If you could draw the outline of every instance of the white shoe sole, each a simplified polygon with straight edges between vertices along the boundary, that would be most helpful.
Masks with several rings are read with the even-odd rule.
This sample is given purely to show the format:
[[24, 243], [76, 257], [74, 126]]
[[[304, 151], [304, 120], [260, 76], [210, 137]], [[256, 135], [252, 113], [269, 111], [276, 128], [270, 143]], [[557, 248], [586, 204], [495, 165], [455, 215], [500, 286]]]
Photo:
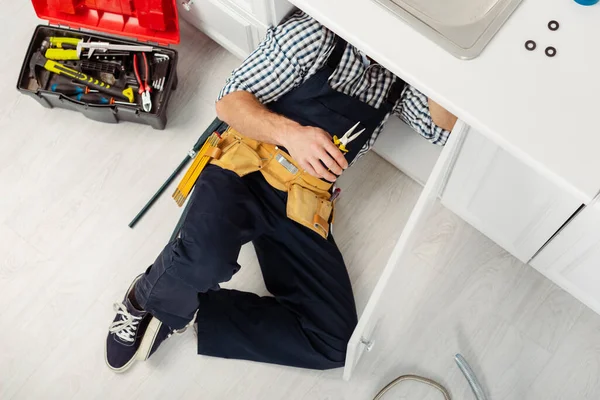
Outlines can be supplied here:
[[[154, 316], [147, 327], [138, 349], [134, 356], [124, 365], [119, 368], [114, 368], [108, 363], [106, 346], [105, 342], [105, 361], [108, 367], [113, 371], [117, 373], [121, 373], [124, 372], [131, 367], [136, 360], [145, 361], [149, 358], [157, 336], [162, 326], [162, 322]], [[195, 321], [197, 313], [197, 310], [190, 323], [180, 330], [176, 330], [172, 333], [180, 334], [186, 331], [188, 327], [192, 325]], [[133, 281], [127, 292], [128, 294], [141, 276], [140, 275]]]
[[162, 324], [158, 319], [153, 317], [148, 326], [140, 344], [140, 346], [135, 354], [126, 364], [119, 368], [115, 368], [109, 364], [107, 357], [106, 344], [105, 345], [105, 361], [107, 366], [113, 371], [117, 373], [122, 373], [128, 370], [133, 365], [135, 361], [144, 361], [148, 359], [150, 355], [150, 353]]
[[154, 344], [159, 331], [162, 325], [161, 321], [154, 317], [153, 317], [150, 322], [145, 332], [137, 352], [134, 358], [140, 361], [144, 361], [148, 359], [150, 355], [151, 350]]

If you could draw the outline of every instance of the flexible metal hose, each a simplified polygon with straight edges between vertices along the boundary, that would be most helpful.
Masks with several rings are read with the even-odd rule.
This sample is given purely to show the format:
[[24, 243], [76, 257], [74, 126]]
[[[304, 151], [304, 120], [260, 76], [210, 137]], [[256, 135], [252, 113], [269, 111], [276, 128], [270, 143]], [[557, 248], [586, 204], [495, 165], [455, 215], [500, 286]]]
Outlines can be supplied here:
[[455, 361], [467, 380], [477, 400], [487, 400], [487, 398], [480, 383], [475, 374], [466, 360], [461, 354], [455, 354]]
[[440, 384], [428, 378], [423, 377], [416, 375], [403, 375], [398, 377], [392, 381], [387, 385], [375, 396], [373, 400], [379, 400], [393, 387], [401, 382], [410, 380], [419, 382], [433, 387], [442, 393], [445, 399], [446, 400], [451, 400], [450, 394], [446, 388]]
[[[444, 386], [431, 379], [416, 375], [403, 375], [398, 377], [385, 386], [374, 398], [373, 400], [379, 400], [392, 388], [403, 381], [411, 380], [426, 384], [436, 389], [441, 392], [446, 400], [451, 400], [450, 394]], [[465, 358], [460, 354], [456, 354], [455, 361], [468, 382], [477, 400], [488, 400], [479, 381]]]

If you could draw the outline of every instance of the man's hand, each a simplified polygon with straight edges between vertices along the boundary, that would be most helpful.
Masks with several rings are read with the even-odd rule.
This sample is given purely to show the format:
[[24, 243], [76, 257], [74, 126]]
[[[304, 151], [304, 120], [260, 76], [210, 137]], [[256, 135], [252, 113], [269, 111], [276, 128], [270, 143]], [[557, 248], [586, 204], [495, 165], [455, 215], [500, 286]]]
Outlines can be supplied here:
[[305, 127], [290, 119], [272, 112], [262, 104], [250, 92], [238, 91], [227, 95], [217, 102], [216, 107], [219, 118], [227, 123], [243, 135], [259, 141], [283, 146], [305, 171], [318, 178], [322, 178], [332, 182], [336, 180], [336, 175], [340, 175], [348, 165], [342, 153], [333, 142], [331, 136], [323, 130], [315, 127]]
[[437, 103], [431, 99], [428, 99], [429, 108], [431, 117], [434, 123], [441, 128], [450, 131], [454, 128], [454, 126], [457, 121], [457, 117], [452, 114]]
[[322, 178], [332, 182], [349, 166], [343, 154], [333, 142], [331, 136], [325, 131], [319, 128], [313, 127], [307, 127], [298, 125], [281, 136], [282, 145], [288, 150], [290, 154], [306, 172], [318, 178]]

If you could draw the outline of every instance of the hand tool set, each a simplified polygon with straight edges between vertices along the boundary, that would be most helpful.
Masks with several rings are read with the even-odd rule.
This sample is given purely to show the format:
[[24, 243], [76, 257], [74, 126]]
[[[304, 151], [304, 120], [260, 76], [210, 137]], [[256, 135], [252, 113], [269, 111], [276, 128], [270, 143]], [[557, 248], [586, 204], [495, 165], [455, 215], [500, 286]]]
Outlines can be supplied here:
[[[179, 29], [175, 1], [150, 2], [143, 0], [96, 0], [92, 2], [73, 0], [32, 0], [35, 10], [39, 17], [62, 27], [41, 25], [36, 27], [25, 58], [17, 87], [21, 92], [34, 98], [47, 108], [59, 107], [78, 111], [92, 119], [104, 122], [132, 121], [150, 125], [157, 129], [164, 129], [167, 120], [166, 111], [168, 101], [177, 84], [177, 51], [156, 43], [175, 44], [179, 42]], [[98, 31], [119, 35], [119, 37], [101, 35]], [[121, 36], [131, 36], [140, 41], [126, 40]], [[66, 25], [75, 29], [62, 28]]]

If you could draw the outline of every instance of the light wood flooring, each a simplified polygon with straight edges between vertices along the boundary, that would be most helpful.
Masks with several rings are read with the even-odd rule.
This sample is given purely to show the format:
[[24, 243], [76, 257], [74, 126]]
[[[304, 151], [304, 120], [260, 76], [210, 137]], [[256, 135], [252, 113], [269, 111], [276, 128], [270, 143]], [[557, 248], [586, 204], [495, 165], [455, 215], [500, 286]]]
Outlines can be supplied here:
[[[341, 369], [323, 372], [196, 356], [193, 332], [171, 339], [147, 362], [136, 365], [127, 374], [115, 375], [104, 366], [103, 347], [108, 325], [113, 318], [112, 303], [120, 300], [130, 280], [148, 266], [166, 242], [180, 212], [167, 194], [133, 231], [126, 224], [186, 153], [204, 127], [214, 118], [214, 100], [227, 75], [240, 61], [183, 22], [178, 89], [171, 98], [168, 129], [162, 132], [134, 124], [104, 125], [66, 111], [44, 109], [14, 89], [22, 59], [37, 20], [29, 1], [1, 0], [0, 33], [5, 40], [0, 76], [1, 103], [0, 112], [0, 399], [371, 399], [379, 388], [399, 374], [419, 373], [441, 380], [458, 400], [474, 398], [452, 358], [459, 351], [470, 361], [492, 400], [557, 399], [571, 400], [600, 399], [600, 318], [531, 268], [522, 264], [440, 205], [414, 248], [410, 262], [400, 267], [406, 278], [384, 304], [392, 318], [380, 326], [374, 350], [366, 355], [351, 382], [341, 381]], [[348, 265], [360, 313], [422, 188], [374, 154], [369, 154], [343, 177], [336, 236]], [[252, 248], [247, 245], [240, 256], [243, 269], [227, 286], [266, 293]], [[389, 393], [385, 399], [441, 399], [437, 393], [409, 383]]]

